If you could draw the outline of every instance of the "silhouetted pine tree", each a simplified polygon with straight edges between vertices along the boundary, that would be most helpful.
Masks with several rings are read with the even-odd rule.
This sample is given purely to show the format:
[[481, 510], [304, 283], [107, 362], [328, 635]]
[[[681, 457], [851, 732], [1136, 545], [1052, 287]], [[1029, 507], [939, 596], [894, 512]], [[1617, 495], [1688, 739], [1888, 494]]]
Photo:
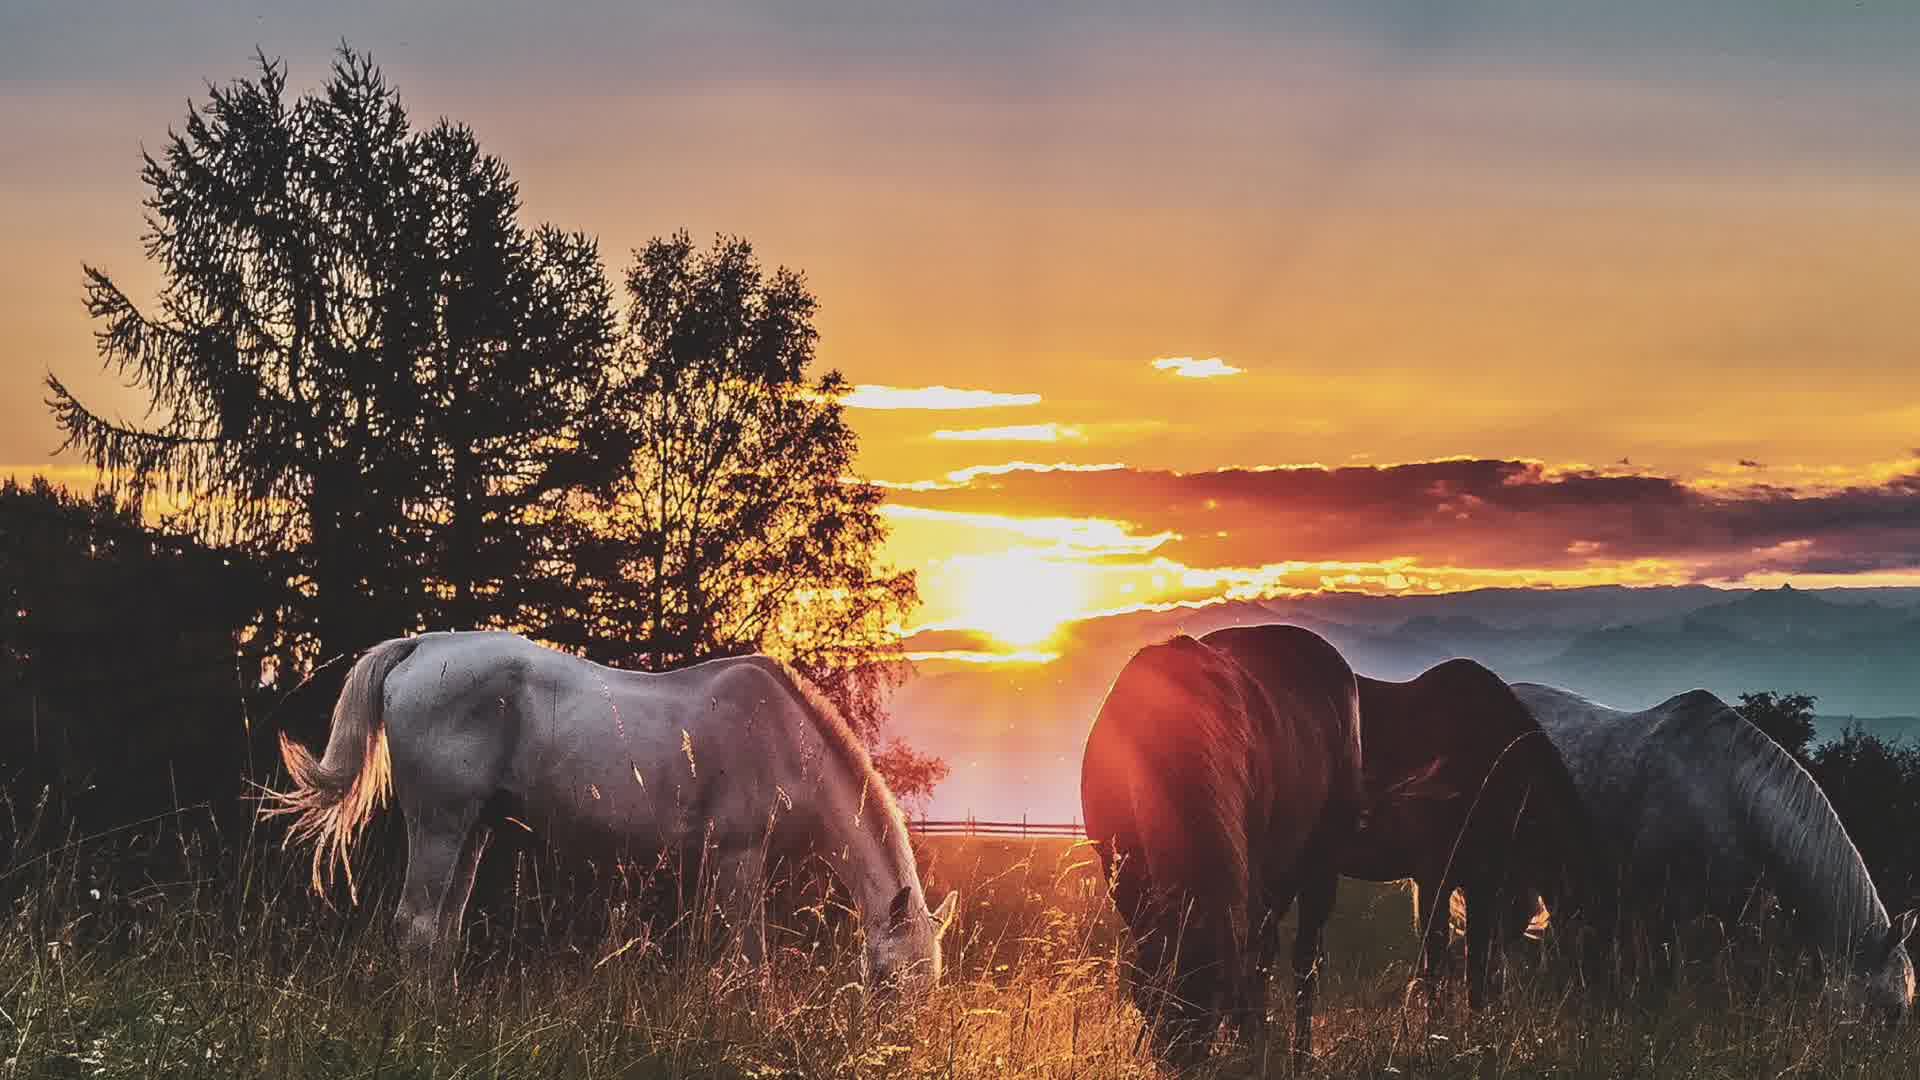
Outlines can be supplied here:
[[[342, 49], [320, 91], [289, 99], [284, 67], [261, 56], [256, 75], [214, 89], [146, 163], [147, 252], [163, 281], [156, 304], [146, 308], [91, 266], [86, 295], [103, 363], [147, 394], [152, 421], [128, 424], [90, 409], [50, 374], [51, 405], [68, 441], [99, 469], [118, 504], [166, 508], [168, 528], [278, 572], [296, 593], [296, 665], [304, 668], [422, 628], [510, 627], [612, 664], [660, 669], [755, 648], [778, 653], [818, 680], [866, 737], [879, 732], [883, 693], [900, 674], [896, 626], [916, 597], [913, 576], [879, 567], [881, 490], [850, 477], [858, 443], [836, 398], [846, 386], [835, 371], [813, 379], [815, 301], [798, 273], [763, 273], [743, 240], [698, 253], [684, 233], [646, 246], [627, 277], [628, 311], [620, 321], [594, 241], [582, 234], [519, 225], [519, 193], [504, 163], [483, 153], [470, 129], [444, 121], [418, 131], [370, 58]], [[323, 679], [308, 694], [295, 733], [312, 742], [332, 688]]]
[[163, 275], [157, 305], [147, 311], [100, 270], [88, 267], [87, 300], [103, 361], [147, 393], [157, 422], [132, 425], [98, 415], [49, 375], [53, 407], [70, 445], [106, 472], [114, 493], [137, 500], [159, 491], [177, 506], [172, 519], [204, 541], [281, 559], [307, 597], [312, 660], [354, 651], [378, 639], [424, 628], [545, 624], [548, 611], [578, 604], [564, 595], [573, 580], [544, 528], [570, 491], [606, 488], [628, 467], [628, 450], [604, 425], [614, 322], [609, 289], [593, 240], [582, 234], [520, 226], [518, 190], [503, 163], [482, 153], [470, 129], [444, 121], [418, 132], [371, 59], [343, 49], [319, 92], [290, 101], [283, 67], [261, 56], [257, 75], [214, 89], [145, 165], [148, 255]]

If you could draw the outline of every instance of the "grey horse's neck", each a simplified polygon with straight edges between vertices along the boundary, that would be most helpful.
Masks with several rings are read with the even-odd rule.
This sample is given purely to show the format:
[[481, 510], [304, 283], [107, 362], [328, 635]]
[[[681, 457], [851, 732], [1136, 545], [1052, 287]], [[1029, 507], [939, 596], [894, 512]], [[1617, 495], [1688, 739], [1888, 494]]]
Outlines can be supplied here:
[[819, 816], [831, 862], [851, 895], [865, 925], [885, 926], [893, 899], [903, 887], [919, 897], [918, 873], [904, 822], [884, 784], [870, 766], [832, 754], [828, 756], [840, 774], [826, 787], [837, 795], [828, 799]]

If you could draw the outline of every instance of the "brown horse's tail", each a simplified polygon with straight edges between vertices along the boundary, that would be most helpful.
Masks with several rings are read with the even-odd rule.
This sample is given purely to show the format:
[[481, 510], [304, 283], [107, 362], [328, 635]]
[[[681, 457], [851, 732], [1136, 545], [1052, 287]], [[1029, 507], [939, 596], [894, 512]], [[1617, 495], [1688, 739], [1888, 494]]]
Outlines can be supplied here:
[[279, 734], [280, 753], [295, 786], [291, 792], [267, 791], [262, 816], [293, 815], [285, 844], [313, 843], [312, 888], [321, 893], [337, 866], [346, 876], [350, 897], [358, 902], [349, 856], [351, 843], [369, 820], [386, 804], [391, 790], [391, 768], [384, 714], [384, 682], [391, 671], [415, 651], [419, 639], [393, 639], [369, 649], [352, 668], [333, 711], [329, 739], [323, 756], [317, 761], [306, 748]]

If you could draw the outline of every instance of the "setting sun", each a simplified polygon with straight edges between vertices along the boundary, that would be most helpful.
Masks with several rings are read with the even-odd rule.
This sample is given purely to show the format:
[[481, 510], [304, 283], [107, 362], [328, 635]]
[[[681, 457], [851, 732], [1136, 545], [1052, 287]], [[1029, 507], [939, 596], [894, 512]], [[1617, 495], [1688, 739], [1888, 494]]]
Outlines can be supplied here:
[[950, 573], [961, 614], [958, 623], [988, 633], [1006, 645], [1021, 647], [1040, 645], [1052, 637], [1062, 623], [1086, 613], [1091, 591], [1084, 568], [1028, 552], [1016, 551], [1001, 555], [955, 557], [943, 567]]

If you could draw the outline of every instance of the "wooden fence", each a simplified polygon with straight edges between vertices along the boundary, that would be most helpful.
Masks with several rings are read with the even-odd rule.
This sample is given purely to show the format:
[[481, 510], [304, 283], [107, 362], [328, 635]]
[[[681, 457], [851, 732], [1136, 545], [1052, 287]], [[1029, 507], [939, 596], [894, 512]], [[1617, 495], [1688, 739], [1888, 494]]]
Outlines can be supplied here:
[[1084, 827], [1077, 821], [1064, 823], [1030, 822], [1025, 815], [1018, 821], [1000, 821], [980, 820], [970, 816], [964, 819], [950, 820], [909, 819], [909, 827], [912, 832], [923, 835], [948, 835], [994, 837], [1059, 838], [1080, 839], [1085, 837]]

